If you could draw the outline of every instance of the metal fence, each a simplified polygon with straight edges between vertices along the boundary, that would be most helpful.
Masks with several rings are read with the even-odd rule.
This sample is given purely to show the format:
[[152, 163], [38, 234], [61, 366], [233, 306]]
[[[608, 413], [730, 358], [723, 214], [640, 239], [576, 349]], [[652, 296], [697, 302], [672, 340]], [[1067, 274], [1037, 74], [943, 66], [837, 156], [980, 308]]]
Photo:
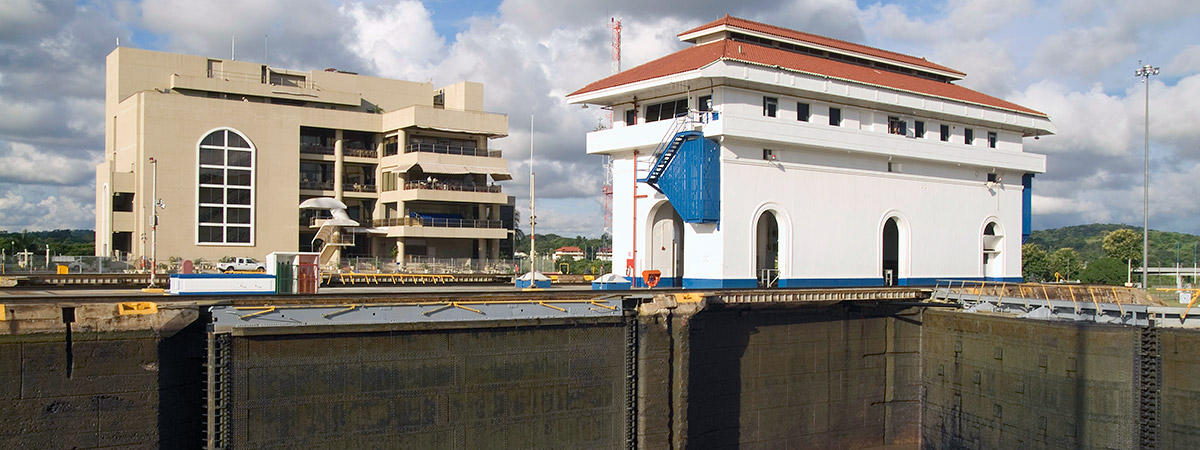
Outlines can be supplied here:
[[515, 266], [513, 260], [503, 259], [445, 258], [419, 257], [414, 256], [400, 262], [384, 257], [345, 257], [339, 267], [358, 273], [395, 273], [418, 274], [513, 274]]
[[57, 273], [61, 265], [69, 273], [123, 273], [136, 272], [140, 268], [136, 261], [128, 261], [121, 258], [88, 256], [51, 255], [49, 259], [43, 254], [31, 254], [4, 255], [0, 260], [0, 273], [8, 274]]

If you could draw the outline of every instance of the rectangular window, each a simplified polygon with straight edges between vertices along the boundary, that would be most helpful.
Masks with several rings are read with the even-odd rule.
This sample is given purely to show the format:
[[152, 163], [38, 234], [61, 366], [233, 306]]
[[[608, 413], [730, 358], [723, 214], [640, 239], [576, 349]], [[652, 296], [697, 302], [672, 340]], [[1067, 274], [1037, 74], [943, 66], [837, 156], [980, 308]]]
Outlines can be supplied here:
[[219, 204], [223, 203], [224, 195], [224, 188], [215, 188], [201, 187], [199, 190], [199, 202], [202, 204]]
[[226, 228], [226, 243], [250, 243], [250, 227], [240, 227], [230, 226]]
[[215, 184], [217, 185], [224, 184], [224, 169], [206, 168], [199, 168], [199, 180], [200, 184]]
[[924, 138], [925, 132], [925, 123], [922, 121], [914, 121], [914, 138]]
[[887, 164], [887, 172], [900, 173], [902, 172], [902, 167], [901, 163], [893, 162], [889, 161]]
[[251, 186], [251, 174], [249, 170], [227, 169], [228, 185], [247, 186]]
[[940, 126], [940, 140], [944, 142], [950, 142], [951, 133], [950, 126], [945, 124]]
[[776, 157], [772, 150], [768, 149], [764, 149], [763, 152], [763, 159], [766, 160], [771, 161], [775, 161]]
[[228, 166], [247, 167], [251, 167], [251, 152], [247, 151], [228, 150]]
[[250, 208], [243, 208], [231, 207], [227, 209], [226, 223], [235, 224], [250, 224]]
[[988, 132], [987, 134], [988, 148], [996, 148], [998, 139], [996, 132]]
[[134, 193], [125, 193], [119, 192], [114, 194], [112, 200], [112, 208], [114, 212], [132, 212], [134, 209]]
[[219, 149], [200, 148], [200, 165], [224, 165], [224, 150]]
[[892, 134], [901, 135], [907, 135], [907, 123], [896, 116], [888, 116], [888, 133]]
[[778, 102], [778, 98], [763, 96], [763, 115], [767, 117], [777, 117]]
[[223, 227], [219, 226], [203, 226], [199, 226], [199, 238], [200, 242], [222, 242]]
[[647, 106], [645, 120], [648, 122], [671, 119], [686, 115], [688, 111], [688, 101], [685, 97], [684, 99], [675, 100]]
[[832, 106], [829, 110], [829, 124], [833, 126], [841, 126], [842, 121], [841, 112], [841, 108], [832, 108]]
[[709, 95], [698, 97], [698, 111], [703, 112], [707, 112], [712, 111], [712, 97], [713, 96]]
[[636, 108], [632, 108], [625, 111], [625, 123], [628, 127], [636, 124]]
[[797, 120], [799, 121], [808, 122], [811, 116], [810, 111], [810, 105], [806, 103], [797, 102]]
[[232, 205], [250, 205], [250, 189], [239, 189], [229, 188], [227, 191], [226, 203]]
[[211, 207], [201, 206], [199, 209], [199, 223], [223, 223], [224, 208], [218, 207]]
[[964, 131], [964, 143], [967, 145], [973, 145], [974, 136], [973, 129], [965, 128]]

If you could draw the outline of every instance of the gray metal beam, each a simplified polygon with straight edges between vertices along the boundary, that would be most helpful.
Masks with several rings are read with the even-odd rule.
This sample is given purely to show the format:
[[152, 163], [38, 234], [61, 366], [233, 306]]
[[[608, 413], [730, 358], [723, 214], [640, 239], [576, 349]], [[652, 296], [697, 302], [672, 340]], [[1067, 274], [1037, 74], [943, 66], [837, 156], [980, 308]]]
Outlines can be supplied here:
[[234, 329], [342, 325], [372, 325], [395, 324], [471, 322], [554, 319], [575, 319], [621, 317], [623, 313], [620, 299], [601, 298], [592, 300], [502, 301], [495, 302], [479, 301], [381, 304], [377, 303], [314, 305], [288, 305], [241, 307], [223, 305], [212, 307], [213, 331], [222, 332]]

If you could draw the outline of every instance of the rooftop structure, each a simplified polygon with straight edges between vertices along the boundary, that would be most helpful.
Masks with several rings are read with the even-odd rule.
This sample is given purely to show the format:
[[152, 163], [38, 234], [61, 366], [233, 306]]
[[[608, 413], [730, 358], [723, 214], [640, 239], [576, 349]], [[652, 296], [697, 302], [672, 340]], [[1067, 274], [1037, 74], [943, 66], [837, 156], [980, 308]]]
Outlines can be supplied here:
[[[323, 263], [334, 264], [344, 256], [373, 256], [402, 261], [423, 257], [497, 259], [511, 231], [511, 201], [494, 182], [512, 179], [500, 150], [488, 146], [490, 139], [507, 136], [507, 116], [483, 112], [483, 85], [466, 81], [437, 89], [432, 84], [371, 77], [336, 70], [294, 71], [256, 63], [118, 47], [107, 57], [105, 159], [97, 168], [96, 254], [147, 257], [153, 246], [150, 230], [154, 214], [152, 162], [163, 175], [157, 183], [157, 195], [168, 208], [158, 210], [157, 256], [160, 261], [173, 257], [209, 260], [240, 256], [262, 257], [270, 252], [321, 251]], [[348, 217], [358, 224], [334, 235], [317, 235], [329, 210], [297, 208], [302, 201], [325, 196], [343, 203]]]
[[567, 96], [568, 102], [602, 105], [615, 111], [614, 128], [587, 134], [587, 153], [613, 157], [615, 272], [638, 276], [647, 269], [661, 272], [660, 286], [709, 287], [930, 284], [937, 278], [1020, 280], [1020, 244], [1029, 231], [1032, 176], [1045, 171], [1045, 156], [1023, 152], [1022, 138], [1053, 134], [1055, 129], [1044, 113], [954, 84], [966, 74], [925, 59], [728, 16], [678, 35], [693, 46], [589, 84]]

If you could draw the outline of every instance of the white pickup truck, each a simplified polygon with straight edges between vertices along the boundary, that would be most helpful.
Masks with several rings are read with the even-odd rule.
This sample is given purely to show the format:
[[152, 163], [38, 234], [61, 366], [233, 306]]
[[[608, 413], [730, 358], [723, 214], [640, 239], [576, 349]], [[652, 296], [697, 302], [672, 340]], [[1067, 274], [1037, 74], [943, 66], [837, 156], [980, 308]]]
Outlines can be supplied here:
[[265, 265], [251, 258], [236, 258], [230, 262], [223, 262], [216, 264], [216, 269], [223, 273], [231, 271], [250, 271], [265, 272]]

